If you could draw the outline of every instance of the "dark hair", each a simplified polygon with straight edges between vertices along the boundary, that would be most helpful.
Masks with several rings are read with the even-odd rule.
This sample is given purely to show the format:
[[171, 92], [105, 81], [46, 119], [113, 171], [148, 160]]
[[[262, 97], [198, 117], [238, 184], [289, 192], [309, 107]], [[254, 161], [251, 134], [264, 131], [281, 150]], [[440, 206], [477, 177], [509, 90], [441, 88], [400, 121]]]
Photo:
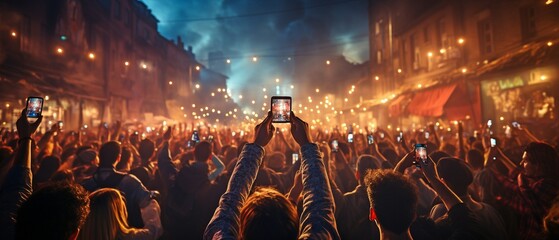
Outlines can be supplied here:
[[359, 179], [358, 179], [360, 183], [364, 183], [364, 179], [366, 175], [369, 170], [379, 169], [381, 167], [377, 165], [377, 161], [376, 158], [371, 155], [362, 155], [358, 158], [357, 163], [357, 171], [359, 174]]
[[77, 184], [57, 183], [45, 186], [32, 194], [27, 201], [26, 200], [18, 210], [15, 228], [15, 233], [16, 239], [67, 239], [82, 226], [89, 212], [89, 200], [88, 195], [84, 188]]
[[468, 189], [469, 185], [473, 182], [473, 174], [471, 169], [463, 160], [456, 158], [450, 158], [446, 157], [439, 160], [436, 167], [439, 175], [449, 187], [452, 190], [459, 196], [464, 196], [468, 193]]
[[280, 152], [276, 151], [267, 157], [266, 166], [271, 169], [277, 172], [281, 172], [282, 171], [284, 166], [285, 166], [286, 158], [284, 154]]
[[132, 153], [129, 147], [122, 147], [121, 157], [120, 160], [115, 167], [117, 171], [127, 171], [131, 169], [127, 169], [128, 166], [132, 166], [131, 165], [132, 160], [133, 162]]
[[115, 141], [110, 141], [105, 143], [101, 146], [101, 147], [99, 151], [100, 164], [100, 167], [112, 167], [118, 159], [120, 157], [121, 151], [121, 146], [119, 142]]
[[399, 161], [400, 160], [398, 155], [394, 149], [390, 148], [386, 148], [386, 149], [382, 151], [382, 153], [390, 164], [394, 166], [397, 165], [397, 164]]
[[144, 164], [149, 161], [149, 160], [153, 155], [155, 151], [155, 143], [152, 141], [148, 139], [143, 139], [139, 144], [139, 148], [138, 150], [143, 164]]
[[[350, 154], [350, 149], [348, 144], [344, 142], [339, 141], [338, 146], [339, 150], [344, 154]], [[348, 161], [350, 160], [348, 159], [347, 159]]]
[[211, 155], [212, 153], [212, 144], [206, 141], [202, 141], [195, 146], [194, 153], [195, 161], [207, 161]]
[[440, 149], [444, 152], [452, 156], [453, 157], [457, 155], [457, 150], [458, 150], [456, 146], [452, 144], [448, 143], [444, 142], [446, 143], [443, 143]]
[[51, 177], [58, 169], [60, 166], [60, 160], [58, 157], [54, 156], [45, 156], [41, 161], [40, 166], [33, 178], [35, 184], [36, 183], [40, 183], [48, 181]]
[[365, 178], [369, 200], [371, 207], [375, 212], [379, 223], [383, 228], [396, 234], [400, 234], [407, 231], [415, 217], [418, 203], [418, 191], [416, 186], [408, 178], [397, 172], [390, 170], [370, 170]]
[[434, 162], [437, 163], [441, 158], [448, 157], [453, 157], [451, 156], [447, 153], [442, 151], [435, 151], [429, 154], [429, 155]]
[[298, 217], [296, 209], [287, 198], [276, 190], [271, 188], [257, 188], [253, 194], [249, 196], [240, 213], [240, 219], [239, 238], [244, 240], [255, 239], [270, 239], [274, 240], [297, 239], [298, 233]]
[[466, 161], [471, 165], [474, 170], [478, 169], [482, 169], [484, 166], [484, 158], [483, 153], [476, 149], [472, 149], [468, 151], [466, 155]]
[[66, 170], [62, 170], [58, 171], [51, 176], [50, 181], [53, 182], [62, 182], [73, 183], [75, 180], [72, 170], [68, 169], [64, 169]]
[[554, 148], [550, 145], [546, 143], [540, 142], [532, 142], [527, 145], [525, 151], [528, 156], [527, 161], [529, 161], [538, 167], [545, 177], [557, 178], [557, 174], [559, 171], [559, 161], [557, 153]]

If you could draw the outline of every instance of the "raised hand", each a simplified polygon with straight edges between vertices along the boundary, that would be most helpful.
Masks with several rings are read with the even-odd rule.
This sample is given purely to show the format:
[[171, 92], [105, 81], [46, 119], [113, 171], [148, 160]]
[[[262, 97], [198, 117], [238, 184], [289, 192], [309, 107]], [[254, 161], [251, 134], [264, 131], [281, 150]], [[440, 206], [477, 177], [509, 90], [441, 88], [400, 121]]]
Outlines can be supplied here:
[[297, 143], [301, 146], [311, 142], [311, 140], [309, 128], [308, 123], [305, 122], [299, 118], [292, 112], [291, 113], [291, 132], [293, 137]]
[[26, 138], [30, 138], [32, 134], [36, 131], [40, 124], [43, 118], [43, 116], [42, 115], [38, 117], [37, 121], [33, 122], [35, 123], [30, 123], [28, 120], [26, 114], [27, 110], [25, 107], [22, 112], [20, 118], [17, 120], [16, 125], [18, 132], [19, 138], [22, 139]]
[[270, 141], [275, 131], [274, 125], [273, 127], [272, 122], [272, 115], [270, 111], [269, 111], [266, 118], [259, 124], [255, 127], [255, 135], [254, 144], [256, 144], [262, 147], [265, 147]]

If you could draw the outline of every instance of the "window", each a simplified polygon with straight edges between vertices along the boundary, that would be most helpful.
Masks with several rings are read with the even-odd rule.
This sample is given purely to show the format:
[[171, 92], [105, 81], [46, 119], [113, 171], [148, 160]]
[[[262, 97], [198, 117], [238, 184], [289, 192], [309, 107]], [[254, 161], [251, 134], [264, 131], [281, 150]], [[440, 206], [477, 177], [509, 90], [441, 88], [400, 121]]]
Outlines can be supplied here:
[[478, 22], [478, 31], [480, 48], [480, 52], [482, 55], [492, 53], [494, 49], [493, 44], [493, 38], [492, 25], [488, 17], [485, 19]]
[[523, 39], [527, 39], [535, 36], [536, 34], [536, 19], [535, 8], [532, 6], [528, 6], [520, 9], [521, 30], [522, 38]]
[[412, 34], [410, 38], [410, 53], [411, 53], [410, 57], [412, 61], [412, 67], [414, 70], [418, 70], [419, 68], [419, 63], [420, 59], [419, 52], [419, 48], [416, 44], [417, 38], [416, 34]]

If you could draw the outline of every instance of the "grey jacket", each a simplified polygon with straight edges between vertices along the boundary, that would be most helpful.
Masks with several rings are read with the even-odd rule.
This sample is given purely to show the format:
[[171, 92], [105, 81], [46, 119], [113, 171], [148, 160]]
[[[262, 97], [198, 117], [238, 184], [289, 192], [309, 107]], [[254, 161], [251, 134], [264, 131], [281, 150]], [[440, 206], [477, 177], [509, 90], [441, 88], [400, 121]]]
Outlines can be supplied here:
[[[301, 169], [303, 182], [303, 211], [300, 217], [299, 239], [340, 239], [336, 226], [334, 211], [335, 207], [331, 189], [328, 183], [328, 177], [325, 170], [324, 164], [321, 158], [318, 146], [314, 144], [307, 144], [301, 147], [302, 155]], [[264, 155], [264, 149], [258, 145], [252, 144], [246, 144], [243, 150], [232, 174], [227, 190], [222, 196], [212, 219], [205, 230], [204, 239], [238, 239], [239, 221], [240, 210], [248, 197]]]

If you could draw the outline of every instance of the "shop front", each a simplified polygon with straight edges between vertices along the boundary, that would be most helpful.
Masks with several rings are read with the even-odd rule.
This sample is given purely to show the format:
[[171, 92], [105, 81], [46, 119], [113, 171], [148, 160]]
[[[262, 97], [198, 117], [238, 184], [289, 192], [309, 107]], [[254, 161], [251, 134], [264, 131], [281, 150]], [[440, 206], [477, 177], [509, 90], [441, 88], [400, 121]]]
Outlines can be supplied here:
[[557, 82], [557, 68], [551, 65], [545, 67], [533, 68], [508, 72], [495, 74], [484, 78], [481, 82], [481, 92], [483, 115], [485, 121], [491, 119], [503, 124], [508, 124], [513, 121], [517, 121], [522, 123], [541, 126], [554, 123], [556, 121], [558, 112], [556, 106], [556, 101], [558, 98], [559, 90]]

